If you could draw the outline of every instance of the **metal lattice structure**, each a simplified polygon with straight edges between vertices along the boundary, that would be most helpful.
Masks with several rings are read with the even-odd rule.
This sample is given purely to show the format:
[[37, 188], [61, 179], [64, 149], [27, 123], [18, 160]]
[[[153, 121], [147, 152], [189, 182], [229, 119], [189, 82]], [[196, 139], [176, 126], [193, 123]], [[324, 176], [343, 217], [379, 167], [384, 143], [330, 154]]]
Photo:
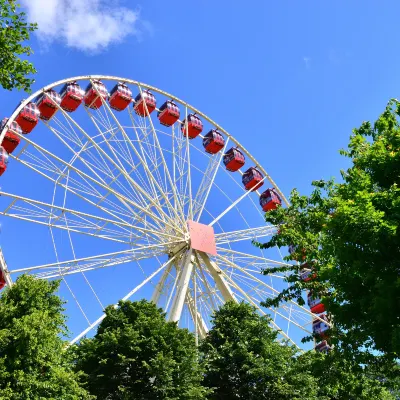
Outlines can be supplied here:
[[[73, 80], [80, 84], [99, 80], [110, 86], [123, 81], [135, 94], [150, 90], [157, 98], [157, 103], [172, 99], [180, 108], [181, 118], [169, 128], [160, 124], [155, 113], [144, 116], [137, 115], [131, 106], [123, 111], [115, 111], [105, 98], [98, 109], [82, 106], [74, 112], [67, 112], [56, 103], [57, 113], [48, 121], [42, 121], [30, 135], [18, 134], [22, 142], [12, 155], [6, 175], [20, 177], [18, 186], [5, 183], [0, 192], [0, 214], [18, 220], [14, 232], [34, 238], [43, 236], [43, 248], [33, 258], [43, 257], [43, 262], [6, 270], [4, 258], [2, 264], [9, 285], [18, 274], [29, 273], [41, 279], [62, 279], [60, 292], [76, 306], [70, 317], [74, 323], [75, 342], [91, 331], [104, 317], [103, 308], [111, 300], [146, 297], [163, 307], [169, 320], [176, 321], [194, 331], [201, 338], [208, 332], [212, 312], [226, 301], [245, 301], [255, 306], [261, 314], [271, 315], [273, 326], [279, 330], [281, 337], [297, 345], [303, 336], [311, 333], [312, 318], [317, 318], [307, 309], [292, 301], [273, 309], [264, 309], [259, 302], [275, 295], [287, 284], [281, 274], [262, 275], [261, 271], [285, 263], [278, 249], [263, 251], [252, 245], [251, 240], [263, 241], [275, 232], [275, 227], [266, 225], [258, 200], [261, 191], [246, 191], [241, 182], [242, 171], [228, 172], [221, 161], [228, 147], [238, 147], [246, 157], [246, 167], [256, 166], [263, 175], [263, 181], [274, 187], [286, 205], [288, 201], [267, 172], [237, 140], [207, 116], [173, 95], [134, 80], [107, 76], [81, 76], [56, 82], [34, 93], [15, 110], [0, 135], [2, 141], [10, 124], [27, 104], [52, 89], [57, 91], [64, 84]], [[181, 122], [193, 113], [203, 120], [206, 130], [217, 129], [225, 137], [225, 148], [213, 155], [204, 152], [201, 136], [192, 140], [180, 130]], [[122, 294], [123, 286], [131, 283], [131, 290]], [[215, 247], [215, 251], [206, 252], [208, 246]], [[193, 221], [191, 232], [188, 221]]]

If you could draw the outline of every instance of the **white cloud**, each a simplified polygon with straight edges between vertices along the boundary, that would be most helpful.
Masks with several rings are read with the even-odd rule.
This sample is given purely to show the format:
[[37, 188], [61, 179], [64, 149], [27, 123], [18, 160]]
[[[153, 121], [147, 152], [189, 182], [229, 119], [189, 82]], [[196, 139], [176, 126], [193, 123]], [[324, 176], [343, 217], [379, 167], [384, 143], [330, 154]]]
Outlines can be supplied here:
[[139, 35], [139, 11], [120, 6], [118, 0], [21, 0], [22, 4], [27, 11], [28, 20], [38, 23], [40, 40], [45, 44], [49, 44], [55, 41], [61, 41], [69, 47], [89, 52], [97, 52], [105, 49], [111, 44], [120, 42], [130, 35]]

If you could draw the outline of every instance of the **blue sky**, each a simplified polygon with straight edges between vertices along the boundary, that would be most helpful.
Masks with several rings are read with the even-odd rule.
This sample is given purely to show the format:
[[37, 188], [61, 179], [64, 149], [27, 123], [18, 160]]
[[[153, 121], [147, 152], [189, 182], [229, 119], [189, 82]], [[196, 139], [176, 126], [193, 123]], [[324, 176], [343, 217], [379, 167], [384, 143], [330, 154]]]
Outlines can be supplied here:
[[[66, 0], [22, 0], [30, 17], [40, 21], [39, 30], [31, 41], [35, 54], [30, 58], [38, 70], [34, 91], [58, 79], [88, 74], [114, 75], [139, 80], [174, 94], [210, 116], [241, 142], [263, 165], [287, 196], [294, 186], [304, 193], [309, 192], [311, 180], [338, 176], [339, 169], [346, 166], [346, 160], [339, 156], [338, 150], [346, 145], [352, 129], [365, 120], [374, 120], [383, 109], [390, 98], [397, 96], [400, 90], [400, 56], [398, 50], [398, 19], [400, 3], [388, 0], [382, 3], [373, 0], [337, 1], [250, 1], [246, 2], [205, 0], [194, 2], [185, 1], [136, 3], [132, 1], [109, 1], [107, 10], [101, 0], [70, 1], [75, 10], [63, 9]], [[0, 108], [2, 116], [10, 115], [24, 93], [1, 91]], [[1, 241], [5, 245], [15, 238], [16, 232], [4, 222]]]
[[[38, 70], [34, 87], [36, 89], [56, 80], [77, 75], [97, 73], [130, 77], [153, 85], [175, 94], [208, 114], [242, 142], [264, 165], [287, 195], [293, 186], [308, 192], [310, 180], [336, 175], [344, 163], [336, 150], [346, 145], [352, 128], [358, 126], [364, 119], [374, 119], [381, 111], [389, 98], [398, 96], [400, 81], [400, 57], [397, 51], [397, 17], [400, 5], [397, 1], [377, 2], [373, 0], [339, 1], [279, 1], [221, 2], [206, 0], [195, 2], [180, 1], [168, 2], [156, 0], [150, 3], [119, 2], [120, 6], [130, 7], [139, 13], [134, 28], [140, 31], [140, 35], [127, 35], [121, 43], [112, 43], [98, 54], [69, 47], [62, 37], [48, 44], [47, 36], [39, 31], [32, 42], [35, 53], [31, 58]], [[19, 93], [2, 92], [0, 108], [6, 115], [23, 95]], [[126, 26], [113, 37], [123, 36]], [[57, 31], [57, 25], [53, 25], [50, 30]], [[46, 0], [42, 4], [52, 3]]]

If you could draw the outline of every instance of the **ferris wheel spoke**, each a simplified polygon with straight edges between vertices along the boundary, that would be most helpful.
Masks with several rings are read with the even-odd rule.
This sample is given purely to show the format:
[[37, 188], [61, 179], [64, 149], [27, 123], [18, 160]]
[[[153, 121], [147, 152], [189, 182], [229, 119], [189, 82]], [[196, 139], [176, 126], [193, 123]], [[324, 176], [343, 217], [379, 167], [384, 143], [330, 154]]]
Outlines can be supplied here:
[[[128, 172], [116, 153], [115, 150], [108, 141], [105, 141], [106, 145], [113, 155], [113, 158], [106, 153], [97, 143], [90, 138], [90, 136], [84, 133], [87, 137], [101, 154], [106, 159], [120, 172], [127, 182], [131, 189], [133, 193], [140, 194], [141, 197], [146, 198], [149, 202], [153, 203], [155, 207], [158, 211], [161, 218], [165, 217], [164, 222], [169, 224], [173, 224], [173, 222], [169, 216], [165, 211], [166, 210], [162, 208], [156, 203], [155, 203], [151, 195], [148, 194], [146, 190], [141, 187], [128, 173]], [[93, 118], [92, 114], [87, 110], [86, 110], [89, 116], [93, 123], [101, 133], [101, 130], [96, 123]]]
[[[151, 240], [158, 240], [160, 236], [177, 241], [182, 240], [178, 237], [165, 233], [139, 226], [108, 219], [98, 216], [62, 207], [0, 191], [0, 196], [7, 197], [12, 200], [9, 204], [0, 214], [7, 216], [32, 222], [43, 225], [101, 238], [120, 242], [130, 244], [130, 240], [123, 240], [123, 238], [139, 238], [138, 234], [133, 232], [133, 230], [146, 234]], [[111, 224], [115, 229], [105, 228], [106, 224]], [[109, 234], [107, 235], [99, 234], [102, 232]], [[66, 219], [68, 214], [70, 218]], [[18, 203], [22, 203], [21, 207]], [[65, 223], [67, 220], [68, 226]]]
[[[303, 312], [299, 313], [294, 311], [295, 304], [283, 304], [276, 308], [269, 310], [279, 316], [288, 322], [288, 327], [291, 323], [308, 334], [312, 333], [306, 328], [307, 324], [309, 326], [311, 322], [312, 318], [311, 313], [306, 314]], [[260, 302], [271, 296], [271, 294], [267, 292], [259, 285], [257, 286], [252, 286], [249, 291], [249, 295], [251, 295]], [[306, 324], [303, 322], [306, 321]], [[254, 295], [251, 294], [254, 293]]]
[[[250, 190], [248, 191], [247, 191], [229, 206], [215, 218], [214, 219], [209, 225], [212, 226], [224, 216], [231, 210], [235, 207], [245, 198], [253, 191]], [[267, 176], [266, 176], [259, 182], [262, 182], [267, 179]]]
[[[99, 146], [96, 142], [72, 117], [57, 104], [54, 102], [55, 106], [60, 110], [64, 117], [70, 121], [72, 125], [76, 127], [94, 147], [100, 156], [104, 159], [108, 160], [124, 177], [132, 187], [132, 189], [134, 188], [145, 197], [146, 197], [148, 201], [153, 202], [152, 197], [147, 194], [145, 190], [138, 185], [128, 174], [126, 170], [116, 157], [115, 160], [109, 155], [105, 151], [102, 147]], [[156, 209], [158, 209], [159, 213], [167, 217], [167, 221], [163, 221], [167, 224], [169, 224], [168, 217], [162, 209], [156, 204], [154, 204]], [[90, 118], [98, 130], [100, 134], [103, 134], [101, 130], [93, 119], [92, 114], [86, 110]], [[115, 153], [113, 149], [110, 145], [106, 139], [105, 141], [107, 147], [113, 154], [115, 157]], [[127, 203], [134, 206], [138, 206], [139, 205], [129, 198]], [[85, 174], [82, 171], [81, 174], [87, 177], [91, 180], [95, 180], [92, 177]], [[96, 181], [98, 185], [104, 188], [104, 184], [98, 181]], [[126, 197], [119, 194], [119, 197], [126, 200]], [[69, 164], [71, 168], [75, 168]], [[171, 228], [175, 228], [172, 225]]]
[[[128, 147], [128, 158], [125, 158], [126, 163], [133, 166], [129, 174], [130, 176], [134, 176], [140, 186], [141, 185], [152, 197], [160, 197], [162, 194], [157, 192], [153, 183], [153, 178], [149, 177], [149, 176], [157, 173], [158, 169], [161, 165], [160, 160], [156, 160], [149, 173], [147, 171], [143, 166], [143, 159], [138, 162], [134, 161], [131, 153]], [[141, 173], [140, 168], [145, 169], [146, 177]], [[141, 143], [139, 147], [143, 153], [143, 143]], [[123, 136], [122, 140], [127, 146], [125, 138]], [[120, 142], [118, 147], [122, 148], [122, 144], [121, 146]], [[118, 150], [115, 151], [118, 153]]]
[[[86, 145], [88, 142], [83, 146], [79, 152], [75, 152], [73, 148], [62, 138], [58, 134], [49, 124], [46, 124], [49, 130], [53, 132], [56, 137], [72, 152], [73, 156], [72, 160], [70, 161], [71, 165], [77, 159], [83, 163], [87, 168], [99, 181], [105, 185], [109, 185], [109, 183], [98, 173], [102, 173], [105, 177], [109, 177], [112, 182], [117, 181], [119, 185], [119, 189], [123, 190], [125, 196], [129, 197], [132, 195], [132, 191], [129, 190], [119, 183], [116, 179], [111, 170], [108, 167], [108, 171], [96, 165], [91, 162], [84, 159], [83, 155], [85, 154], [89, 155], [91, 153], [86, 149]], [[93, 186], [91, 186], [85, 178], [84, 180], [86, 185], [90, 185], [93, 190], [95, 190]], [[98, 196], [100, 196], [99, 192], [93, 192]], [[102, 166], [106, 165], [106, 163], [101, 163]], [[63, 171], [65, 174], [66, 166]]]
[[[161, 164], [159, 168], [155, 169], [153, 174], [149, 174], [149, 170], [152, 165], [154, 166], [158, 164], [158, 159], [162, 158], [157, 156], [155, 150], [155, 145], [150, 142], [150, 140], [153, 136], [152, 131], [147, 127], [145, 118], [140, 118], [138, 122], [134, 117], [133, 111], [129, 110], [129, 115], [132, 122], [133, 129], [136, 137], [137, 142], [142, 145], [139, 146], [142, 160], [147, 160], [142, 162], [147, 179], [150, 184], [155, 192], [157, 191], [156, 186], [161, 188], [163, 184], [163, 180], [160, 173], [161, 168]], [[164, 190], [167, 191], [168, 190], [165, 186]]]
[[[148, 189], [149, 193], [153, 192], [153, 195], [156, 195], [157, 191], [155, 184], [157, 180], [159, 174], [159, 170], [161, 166], [161, 162], [155, 157], [153, 158], [151, 153], [147, 152], [145, 147], [148, 147], [148, 137], [152, 134], [146, 130], [142, 136], [139, 135], [139, 129], [143, 133], [142, 129], [141, 129], [136, 126], [136, 122], [131, 110], [128, 111], [131, 120], [133, 129], [136, 136], [137, 142], [142, 144], [139, 146], [140, 152], [140, 164], [145, 172], [146, 182], [150, 189]], [[149, 163], [145, 163], [144, 160], [150, 161]]]
[[[226, 192], [223, 188], [222, 188], [214, 181], [213, 184], [214, 188], [218, 190], [221, 195], [228, 200], [231, 205], [234, 201]], [[251, 228], [247, 221], [245, 215], [242, 210], [238, 207], [238, 203], [232, 207], [232, 209], [234, 208], [237, 213], [242, 217], [249, 229]], [[235, 180], [231, 175], [227, 175], [235, 184], [237, 186], [242, 190], [242, 186], [237, 182]], [[193, 164], [193, 169], [199, 172], [203, 173], [201, 169], [194, 165]], [[214, 217], [211, 213], [210, 214], [204, 206], [203, 211], [204, 212], [205, 211], [209, 214], [212, 219], [214, 219]], [[254, 206], [255, 204], [254, 200], [250, 197], [250, 201]], [[259, 211], [260, 216], [263, 216], [263, 212]], [[218, 221], [214, 222], [217, 223]]]
[[244, 262], [249, 262], [247, 263], [256, 262], [254, 263], [265, 262], [264, 269], [270, 265], [268, 264], [273, 264], [283, 266], [292, 266], [292, 264], [287, 263], [274, 260], [263, 257], [250, 254], [230, 249], [217, 246], [217, 251], [219, 255], [225, 254], [225, 258], [239, 259]]
[[[219, 265], [224, 264], [240, 272], [242, 283], [245, 276], [247, 276], [253, 283], [258, 284], [258, 287], [264, 288], [264, 294], [268, 297], [276, 297], [279, 293], [279, 291], [266, 283], [266, 282], [256, 277], [230, 260], [224, 257], [217, 255], [216, 257], [223, 263]], [[313, 314], [308, 310], [304, 307], [300, 305], [292, 300], [288, 301], [300, 309], [303, 312], [311, 318]], [[254, 288], [249, 290], [254, 290], [257, 286], [252, 285], [250, 286]], [[269, 309], [273, 312], [277, 312], [276, 309]], [[236, 274], [236, 279], [238, 279], [238, 274]], [[281, 313], [280, 315], [285, 318]], [[262, 302], [263, 298], [260, 299]]]
[[[139, 136], [138, 129], [134, 129], [138, 139], [142, 145], [140, 148], [142, 155], [142, 159], [150, 161], [149, 166], [145, 161], [142, 163], [149, 181], [153, 187], [153, 191], [163, 194], [169, 211], [169, 215], [173, 216], [181, 225], [184, 221], [179, 213], [179, 206], [176, 202], [176, 186], [171, 184], [168, 188], [167, 175], [164, 171], [164, 180], [159, 171], [168, 168], [163, 154], [167, 150], [162, 149], [155, 133], [153, 131], [154, 127], [148, 131], [147, 127], [142, 128], [147, 130], [145, 135], [141, 137]], [[148, 141], [151, 135], [156, 143], [152, 144]], [[157, 165], [157, 168], [153, 168], [153, 172], [149, 169], [153, 166]], [[169, 192], [172, 197], [164, 195]], [[130, 112], [131, 117], [133, 121], [132, 111]]]
[[10, 271], [11, 274], [16, 273], [22, 273], [36, 271], [34, 275], [38, 278], [43, 279], [49, 279], [56, 278], [78, 273], [86, 272], [94, 270], [117, 266], [122, 264], [131, 263], [165, 254], [167, 247], [174, 244], [172, 243], [163, 244], [148, 246], [144, 246], [132, 249], [82, 258], [31, 267]]
[[[243, 299], [244, 300], [252, 305], [263, 315], [267, 315], [251, 297], [247, 294], [245, 290], [244, 290], [238, 285], [235, 282], [229, 275], [222, 271], [222, 272], [229, 283], [235, 290]], [[270, 324], [276, 329], [277, 329], [282, 336], [296, 346], [297, 346], [295, 342], [284, 332], [280, 329], [278, 325], [272, 320], [271, 319]]]
[[238, 271], [243, 275], [247, 276], [248, 277], [255, 282], [256, 282], [261, 285], [262, 285], [266, 288], [272, 293], [276, 295], [279, 294], [279, 291], [275, 289], [271, 286], [269, 285], [265, 282], [258, 278], [257, 278], [250, 273], [245, 269], [241, 267], [234, 262], [227, 258], [217, 254], [216, 258], [218, 258], [220, 262], [220, 265], [222, 265], [221, 262], [225, 265], [226, 265]]
[[[308, 329], [306, 329], [304, 325], [302, 325], [295, 320], [292, 316], [292, 309], [293, 305], [288, 306], [281, 306], [277, 308], [269, 308], [268, 310], [276, 316], [278, 316], [287, 322], [287, 328], [291, 324], [303, 331], [307, 334], [313, 333]], [[247, 292], [248, 296], [254, 301], [254, 303], [258, 304], [265, 299], [265, 292], [259, 290], [255, 290], [257, 291]], [[311, 322], [311, 312], [308, 317]], [[286, 336], [288, 336], [288, 330], [286, 330]], [[279, 329], [282, 331], [284, 329]]]
[[[190, 151], [189, 136], [188, 129], [188, 125], [186, 122], [185, 127], [185, 129], [186, 155], [187, 180], [187, 185], [189, 193], [188, 195], [189, 197], [189, 209], [188, 213], [189, 219], [193, 220], [193, 208], [192, 187], [191, 170]], [[188, 121], [188, 108], [189, 107], [185, 106], [185, 121]]]
[[[139, 290], [149, 282], [156, 276], [164, 269], [173, 262], [174, 262], [178, 254], [177, 254], [171, 258], [145, 279], [137, 286], [125, 296], [120, 301], [126, 301], [131, 297]], [[70, 346], [77, 342], [82, 338], [101, 322], [106, 316], [106, 314], [104, 314], [99, 318], [87, 328], [77, 336], [70, 342]], [[118, 308], [118, 304], [114, 304], [114, 308]]]
[[[94, 148], [88, 140], [80, 141], [80, 145], [74, 141], [68, 140], [70, 136], [61, 134], [61, 131], [66, 132], [70, 130], [74, 131], [70, 121], [67, 120], [68, 128], [64, 126], [60, 120], [56, 120], [54, 125], [53, 120], [45, 123], [46, 125], [65, 146], [71, 151], [74, 156], [71, 162], [75, 161], [78, 157], [90, 171], [97, 170], [96, 177], [100, 172], [106, 178], [114, 179], [114, 175], [107, 163], [105, 163], [103, 159], [94, 156], [91, 152]], [[107, 140], [111, 141], [116, 133], [115, 127], [102, 133], [104, 134], [111, 133], [107, 139]], [[75, 151], [74, 149], [77, 145], [80, 147], [79, 151]], [[84, 159], [85, 154], [91, 160]], [[96, 135], [91, 138], [96, 139]], [[64, 129], [59, 130], [60, 126]]]
[[[181, 203], [184, 211], [184, 218], [186, 219], [188, 214], [190, 214], [185, 212], [186, 204], [190, 202], [185, 200], [187, 200], [188, 178], [188, 168], [184, 168], [187, 164], [188, 147], [186, 145], [186, 138], [174, 134], [173, 139], [173, 155], [174, 177], [174, 181], [177, 187], [177, 191], [178, 199]], [[174, 146], [176, 141], [176, 147]]]
[[[168, 192], [168, 188], [165, 188], [165, 192], [160, 188], [161, 177], [159, 173], [160, 168], [164, 165], [164, 161], [163, 161], [161, 156], [152, 156], [145, 148], [145, 144], [149, 146], [148, 137], [151, 133], [146, 133], [146, 135], [140, 137], [137, 129], [134, 126], [134, 130], [138, 140], [142, 145], [140, 149], [142, 157], [142, 160], [150, 160], [153, 162], [148, 166], [144, 161], [140, 163], [144, 168], [148, 182], [152, 188], [153, 193], [157, 193], [156, 185], [161, 192], [166, 200], [166, 204], [169, 208], [174, 210], [168, 214], [172, 215], [174, 214], [179, 220], [179, 215], [176, 210], [177, 204], [176, 202], [175, 191], [169, 191], [173, 194], [174, 202], [174, 206], [169, 199], [169, 196], [165, 196]], [[134, 124], [134, 119], [131, 111], [129, 111], [131, 118]], [[181, 224], [182, 223], [183, 219], [180, 219]], [[156, 178], [158, 176], [159, 183]]]
[[[14, 156], [11, 154], [10, 156], [19, 162], [48, 179], [56, 183], [61, 181], [67, 177], [67, 174], [71, 171], [70, 164], [74, 162], [75, 157], [72, 158], [70, 163], [61, 160], [60, 167], [51, 162], [49, 166], [43, 162], [40, 164], [31, 162], [30, 159], [40, 159], [40, 157], [47, 160], [49, 159], [39, 146], [35, 146], [31, 146], [38, 152], [39, 156], [32, 157], [32, 155], [26, 151], [22, 154], [27, 156], [27, 160], [22, 159], [22, 155]], [[69, 177], [69, 186], [74, 188], [77, 191], [85, 195], [96, 197], [100, 197], [100, 192], [93, 187], [85, 177], [77, 173], [78, 180], [70, 176]], [[57, 181], [43, 171], [48, 171], [55, 175], [58, 175]], [[54, 161], [60, 161], [59, 157]], [[33, 142], [29, 141], [30, 145]], [[28, 140], [25, 137], [24, 140]]]
[[157, 305], [161, 296], [162, 293], [168, 277], [170, 275], [173, 264], [171, 263], [165, 270], [163, 274], [159, 280], [153, 292], [151, 299], [152, 302]]
[[[102, 99], [102, 101], [105, 107], [109, 112], [111, 116], [114, 120], [123, 136], [127, 141], [127, 143], [131, 145], [132, 150], [134, 151], [136, 156], [142, 164], [146, 171], [149, 177], [153, 175], [150, 172], [149, 168], [144, 160], [142, 160], [140, 154], [137, 150], [132, 144], [127, 135], [124, 129], [121, 125], [113, 112], [107, 102]], [[168, 198], [165, 194], [165, 190], [159, 186], [158, 182], [155, 181], [156, 185], [159, 189], [159, 193], [163, 196], [166, 203], [170, 205], [169, 210], [174, 211], [177, 217], [179, 217], [174, 207], [170, 203]], [[151, 196], [148, 196], [147, 192], [144, 190], [132, 180], [131, 180], [135, 187], [139, 187], [143, 195], [148, 197], [148, 199], [151, 199]], [[160, 147], [160, 155], [162, 158], [162, 160], [165, 167], [165, 160], [162, 152]], [[150, 120], [151, 126], [154, 133], [154, 127], [152, 123], [151, 118]], [[160, 145], [156, 136], [154, 137], [157, 142], [158, 146]], [[95, 86], [95, 89], [99, 95], [98, 89]], [[145, 102], [146, 111], [147, 113], [147, 106]], [[111, 146], [109, 146], [111, 151], [113, 151]], [[141, 91], [140, 85], [139, 90]]]
[[[68, 185], [61, 183], [60, 174], [57, 179], [56, 179], [46, 174], [41, 171], [37, 170], [27, 163], [26, 163], [20, 159], [18, 161], [30, 168], [43, 177], [52, 182], [57, 186], [63, 189], [84, 201], [114, 218], [119, 221], [124, 222], [132, 218], [132, 216], [135, 218], [132, 224], [138, 221], [144, 221], [143, 215], [144, 213], [139, 212], [135, 214], [129, 213], [125, 210], [118, 206], [114, 203], [103, 196], [101, 198], [97, 203], [91, 200], [86, 196], [84, 196], [85, 192], [78, 190], [80, 189], [74, 190], [71, 186], [71, 179]], [[161, 226], [157, 220], [153, 220], [154, 223], [157, 223], [158, 228], [155, 228], [147, 219], [146, 223], [150, 228], [158, 230]], [[111, 207], [111, 209], [99, 205], [104, 201], [107, 206]], [[149, 211], [152, 207], [147, 206]], [[163, 224], [161, 228], [165, 229]], [[67, 176], [67, 172], [64, 177], [64, 174], [63, 178]]]
[[[136, 209], [143, 211], [151, 218], [159, 221], [163, 224], [167, 225], [174, 230], [176, 227], [170, 224], [159, 217], [152, 212], [147, 211], [142, 207], [131, 199], [124, 196], [119, 193], [115, 192], [115, 190], [100, 182], [91, 176], [79, 170], [72, 164], [67, 162], [28, 139], [29, 138], [24, 137], [25, 140], [48, 156], [54, 159], [64, 166], [75, 172], [79, 175], [85, 178], [94, 183], [99, 187], [107, 191], [110, 191], [113, 195]], [[155, 207], [157, 209], [159, 208], [158, 204], [155, 204], [154, 200], [150, 201]]]
[[[175, 204], [180, 208], [177, 210], [171, 204], [171, 208], [174, 210], [176, 215], [178, 219], [181, 219], [181, 222], [185, 223], [184, 218], [182, 221], [183, 212], [182, 205], [177, 200], [177, 196], [175, 184], [172, 180], [170, 172], [164, 156], [164, 153], [162, 149], [159, 141], [158, 136], [155, 130], [152, 118], [148, 111], [146, 102], [144, 102], [145, 110], [149, 117], [149, 121], [153, 134], [153, 138], [163, 162], [164, 171], [164, 175], [165, 175], [170, 185], [175, 200]], [[141, 95], [143, 96], [143, 92], [141, 87], [139, 84], [139, 90]], [[179, 215], [178, 210], [180, 213]]]
[[204, 174], [198, 190], [195, 197], [194, 202], [194, 214], [193, 218], [198, 222], [200, 219], [204, 208], [208, 198], [210, 192], [215, 180], [218, 171], [226, 149], [229, 142], [229, 136], [226, 141], [225, 145], [220, 154], [219, 157], [210, 157], [208, 166]]
[[263, 226], [261, 227], [245, 229], [237, 231], [226, 232], [220, 233], [215, 235], [215, 238], [217, 246], [223, 244], [246, 240], [257, 239], [264, 237], [271, 236], [276, 233], [276, 227], [272, 226]]
[[82, 147], [84, 144], [79, 136], [72, 126], [67, 120], [67, 124], [70, 126], [66, 127], [56, 114], [52, 119], [51, 121], [54, 125], [54, 128], [58, 133], [60, 135], [70, 142], [77, 146]]
[[[107, 202], [107, 197], [111, 194], [110, 190], [108, 190], [100, 199], [96, 204], [100, 204], [105, 201]], [[132, 224], [133, 224], [140, 219], [138, 218], [144, 215], [143, 211], [140, 211], [135, 214], [137, 215], [135, 218], [132, 222]], [[164, 223], [162, 226], [159, 221], [155, 220], [153, 222], [156, 226], [157, 225], [158, 229], [164, 229]], [[149, 204], [144, 207], [145, 208], [149, 210], [150, 210], [154, 207], [153, 204]], [[134, 172], [138, 167], [138, 163], [131, 169], [130, 173]], [[161, 202], [159, 203], [163, 203], [161, 198], [153, 197], [157, 200]], [[114, 179], [116, 180], [119, 179], [120, 175], [119, 173]], [[109, 183], [110, 187], [114, 183], [113, 181]], [[144, 183], [142, 187], [146, 187]], [[156, 229], [157, 229], [154, 225], [152, 226]], [[150, 171], [154, 173], [154, 170]]]

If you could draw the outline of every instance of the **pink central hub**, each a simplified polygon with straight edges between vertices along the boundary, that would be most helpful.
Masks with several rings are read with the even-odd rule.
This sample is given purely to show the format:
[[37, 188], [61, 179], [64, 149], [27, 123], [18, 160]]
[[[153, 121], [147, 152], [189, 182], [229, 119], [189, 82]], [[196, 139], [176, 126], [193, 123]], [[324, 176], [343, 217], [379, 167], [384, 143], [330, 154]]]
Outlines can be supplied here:
[[211, 255], [217, 255], [216, 245], [214, 231], [213, 227], [189, 220], [188, 223], [190, 237], [191, 247], [192, 249], [200, 251], [207, 253]]

